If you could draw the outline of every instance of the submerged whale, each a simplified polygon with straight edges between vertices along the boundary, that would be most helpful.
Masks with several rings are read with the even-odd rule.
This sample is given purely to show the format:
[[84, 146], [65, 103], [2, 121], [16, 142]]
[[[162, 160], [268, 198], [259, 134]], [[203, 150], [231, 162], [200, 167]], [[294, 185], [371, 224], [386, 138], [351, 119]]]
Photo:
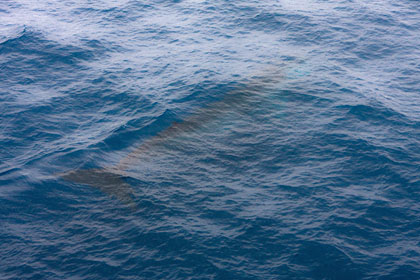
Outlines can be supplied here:
[[125, 170], [131, 166], [133, 162], [140, 159], [143, 154], [152, 149], [155, 149], [169, 139], [182, 133], [193, 130], [227, 112], [239, 110], [254, 98], [259, 96], [271, 86], [275, 85], [284, 78], [282, 68], [276, 68], [274, 72], [271, 68], [269, 76], [266, 71], [253, 76], [244, 83], [244, 85], [226, 93], [220, 100], [211, 103], [204, 107], [199, 109], [194, 113], [179, 122], [173, 122], [170, 126], [154, 136], [146, 140], [134, 149], [115, 166], [101, 168], [83, 169], [79, 169], [60, 174], [62, 178], [68, 181], [93, 187], [98, 189], [104, 193], [114, 197], [127, 206], [134, 210], [137, 206], [135, 201], [136, 197], [132, 187], [126, 180], [128, 176]]

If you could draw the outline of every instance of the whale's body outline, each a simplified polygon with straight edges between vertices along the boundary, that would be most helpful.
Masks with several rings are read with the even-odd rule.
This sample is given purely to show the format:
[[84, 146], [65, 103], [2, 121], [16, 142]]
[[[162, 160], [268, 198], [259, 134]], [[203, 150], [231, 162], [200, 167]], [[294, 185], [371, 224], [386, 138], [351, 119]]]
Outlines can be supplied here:
[[102, 168], [82, 169], [72, 170], [68, 172], [60, 174], [61, 178], [74, 183], [86, 185], [96, 188], [106, 194], [114, 197], [132, 209], [136, 209], [137, 205], [135, 201], [136, 196], [133, 188], [126, 180], [129, 176], [126, 171], [134, 162], [141, 159], [141, 156], [169, 139], [181, 133], [193, 130], [204, 123], [214, 119], [228, 111], [236, 110], [255, 97], [284, 79], [284, 69], [278, 66], [275, 68], [270, 68], [270, 75], [265, 71], [253, 76], [245, 82], [243, 87], [237, 88], [227, 93], [220, 100], [212, 102], [206, 106], [199, 109], [188, 117], [179, 122], [174, 122], [165, 129], [156, 135], [144, 141], [137, 147], [136, 147], [116, 165]]

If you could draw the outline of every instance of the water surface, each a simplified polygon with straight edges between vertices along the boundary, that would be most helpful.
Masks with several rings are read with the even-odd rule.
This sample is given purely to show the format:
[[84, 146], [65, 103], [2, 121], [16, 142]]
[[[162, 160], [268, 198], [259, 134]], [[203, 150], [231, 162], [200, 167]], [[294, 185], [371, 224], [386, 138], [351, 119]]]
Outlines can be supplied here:
[[[420, 9], [416, 1], [281, 1], [82, 1], [40, 2], [20, 0], [0, 2], [0, 278], [11, 279], [420, 279], [420, 77]], [[69, 172], [92, 175], [92, 170], [100, 170], [92, 177], [64, 178]]]

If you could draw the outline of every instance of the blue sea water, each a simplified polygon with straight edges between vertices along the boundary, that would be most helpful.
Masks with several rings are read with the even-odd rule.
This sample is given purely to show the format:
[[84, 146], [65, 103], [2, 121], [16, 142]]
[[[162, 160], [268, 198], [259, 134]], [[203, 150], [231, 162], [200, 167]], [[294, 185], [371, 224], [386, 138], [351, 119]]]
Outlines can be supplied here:
[[[176, 1], [89, 0], [53, 1], [0, 1], [0, 279], [420, 279], [420, 7], [418, 1], [317, 0], [253, 1], [192, 0]], [[62, 175], [81, 170], [89, 174], [94, 170], [111, 170], [91, 177], [89, 184], [67, 179]], [[123, 196], [130, 191], [130, 204]]]

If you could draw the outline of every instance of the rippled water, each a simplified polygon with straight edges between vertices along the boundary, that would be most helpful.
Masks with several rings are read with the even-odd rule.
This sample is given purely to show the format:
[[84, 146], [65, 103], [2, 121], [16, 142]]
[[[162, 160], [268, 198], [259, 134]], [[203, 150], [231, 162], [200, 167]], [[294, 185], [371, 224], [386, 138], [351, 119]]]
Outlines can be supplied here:
[[0, 279], [420, 279], [420, 7], [417, 1], [291, 1], [80, 1], [5, 1], [0, 5]]

